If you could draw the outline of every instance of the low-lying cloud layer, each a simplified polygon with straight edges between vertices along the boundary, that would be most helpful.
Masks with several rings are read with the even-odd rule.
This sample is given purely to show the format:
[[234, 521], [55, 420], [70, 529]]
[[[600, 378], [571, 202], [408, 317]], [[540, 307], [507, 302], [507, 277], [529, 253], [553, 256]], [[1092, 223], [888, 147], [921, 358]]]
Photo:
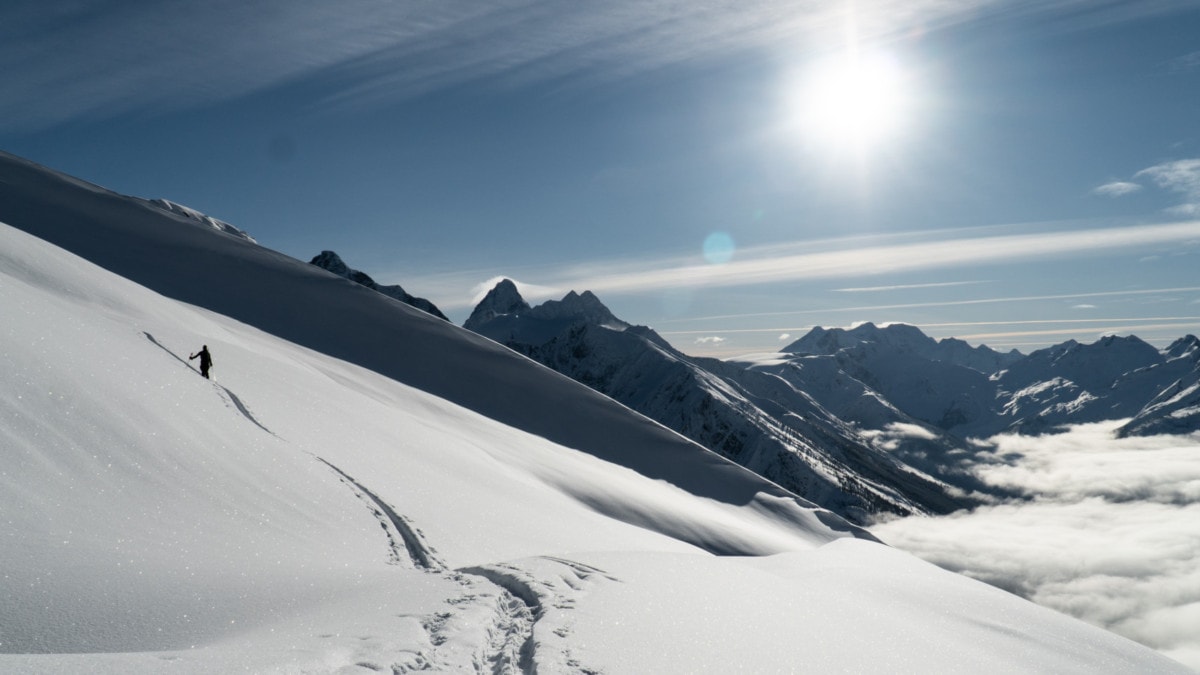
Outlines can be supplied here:
[[1001, 436], [991, 439], [976, 473], [989, 484], [1022, 491], [1029, 500], [1000, 503], [944, 517], [902, 519], [873, 528], [883, 540], [946, 568], [992, 583], [1047, 607], [1069, 614], [1150, 646], [1194, 668], [1200, 669], [1200, 540], [1200, 436], [1115, 439], [1113, 423], [1079, 426], [1064, 434], [1044, 437]]

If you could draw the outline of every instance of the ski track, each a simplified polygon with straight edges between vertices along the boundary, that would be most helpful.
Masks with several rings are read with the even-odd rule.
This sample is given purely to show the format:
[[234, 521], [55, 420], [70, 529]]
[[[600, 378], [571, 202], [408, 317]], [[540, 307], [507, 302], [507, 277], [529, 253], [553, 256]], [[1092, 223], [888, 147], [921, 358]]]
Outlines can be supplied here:
[[[462, 568], [462, 573], [481, 577], [503, 590], [497, 603], [499, 608], [491, 639], [492, 655], [489, 662], [492, 674], [533, 673], [542, 668], [552, 671], [562, 671], [598, 675], [601, 671], [583, 666], [572, 654], [570, 643], [574, 622], [570, 612], [580, 597], [590, 592], [595, 584], [620, 581], [602, 570], [586, 564], [551, 556], [542, 556], [513, 563], [505, 563]], [[513, 605], [518, 600], [523, 608]]]
[[[241, 415], [267, 433], [278, 438], [278, 436], [258, 420], [236, 394], [229, 389], [213, 380], [209, 380], [225, 402], [227, 406], [231, 406], [238, 411]], [[187, 361], [161, 343], [150, 333], [146, 331], [141, 332], [150, 342], [170, 355], [189, 369], [199, 374], [197, 370]]]
[[360, 499], [366, 502], [386, 533], [389, 541], [390, 556], [392, 563], [397, 563], [406, 558], [417, 568], [432, 571], [446, 571], [446, 565], [436, 557], [434, 550], [423, 541], [421, 537], [407, 519], [399, 514], [377, 495], [352, 477], [330, 462], [318, 456], [316, 458], [337, 473], [342, 481], [350, 487]]
[[[359, 637], [348, 653], [353, 654], [353, 667], [396, 675], [416, 671], [441, 670], [489, 675], [526, 675], [538, 672], [540, 663], [552, 670], [597, 675], [600, 671], [584, 667], [572, 656], [568, 643], [572, 623], [565, 611], [573, 608], [578, 596], [587, 592], [596, 578], [608, 581], [620, 581], [592, 566], [562, 558], [544, 556], [513, 563], [491, 564], [452, 570], [436, 556], [436, 551], [424, 541], [417, 528], [375, 493], [327, 459], [308, 453], [334, 471], [379, 522], [388, 542], [388, 563], [445, 575], [462, 587], [463, 595], [446, 600], [451, 609], [422, 618], [421, 624], [427, 634], [431, 651], [389, 650], [377, 637]], [[244, 402], [226, 386], [210, 381], [224, 402], [266, 433], [279, 437], [254, 416]], [[149, 341], [198, 375], [193, 365], [157, 340], [150, 332], [141, 332]], [[547, 611], [556, 609], [553, 620], [547, 620]], [[339, 636], [321, 634], [323, 640]], [[544, 629], [534, 634], [540, 623]]]
[[585, 667], [572, 656], [569, 640], [574, 628], [571, 613], [579, 597], [589, 592], [596, 583], [620, 581], [597, 567], [559, 557], [541, 556], [519, 561], [451, 569], [439, 559], [411, 522], [368, 488], [328, 460], [313, 456], [332, 470], [370, 510], [388, 537], [389, 564], [409, 564], [416, 569], [443, 575], [460, 586], [462, 595], [447, 599], [448, 609], [423, 618], [421, 623], [429, 640], [430, 650], [391, 655], [390, 666], [380, 666], [381, 658], [368, 658], [354, 664], [372, 670], [383, 671], [389, 668], [394, 675], [429, 669], [450, 672], [471, 672], [481, 675], [528, 675], [542, 670], [598, 675], [601, 671]]
[[[437, 558], [433, 549], [424, 542], [411, 523], [372, 491], [341, 469], [322, 457], [314, 457], [331, 469], [368, 507], [387, 535], [390, 564], [403, 564], [407, 561], [415, 569], [444, 574], [462, 588], [463, 595], [448, 600], [450, 610], [425, 617], [422, 622], [432, 648], [430, 652], [406, 653], [401, 662], [393, 659], [389, 667], [393, 674], [431, 669], [492, 675], [509, 675], [533, 673], [533, 628], [540, 601], [530, 587], [522, 587], [519, 575], [476, 574], [469, 570], [452, 571]], [[386, 670], [377, 658], [359, 661], [354, 665], [378, 671]]]

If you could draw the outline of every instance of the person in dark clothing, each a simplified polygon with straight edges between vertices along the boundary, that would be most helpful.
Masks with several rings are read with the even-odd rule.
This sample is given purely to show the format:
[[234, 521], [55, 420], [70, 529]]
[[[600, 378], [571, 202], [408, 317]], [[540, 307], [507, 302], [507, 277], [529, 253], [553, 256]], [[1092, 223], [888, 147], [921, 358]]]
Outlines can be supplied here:
[[200, 371], [203, 377], [209, 378], [209, 371], [212, 365], [212, 361], [211, 356], [208, 350], [207, 345], [203, 345], [201, 350], [198, 352], [189, 356], [189, 361], [198, 358], [200, 359]]

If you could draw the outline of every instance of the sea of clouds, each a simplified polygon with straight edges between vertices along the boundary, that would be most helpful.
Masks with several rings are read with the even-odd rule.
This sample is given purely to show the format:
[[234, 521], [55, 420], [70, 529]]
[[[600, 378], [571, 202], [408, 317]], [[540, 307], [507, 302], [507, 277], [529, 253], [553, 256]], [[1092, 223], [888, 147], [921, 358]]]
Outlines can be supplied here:
[[1019, 491], [1026, 498], [1001, 502], [942, 517], [898, 519], [871, 528], [881, 539], [943, 567], [990, 583], [1044, 605], [1148, 645], [1200, 672], [1200, 434], [1118, 439], [1114, 433], [1120, 422], [1075, 426], [1063, 434], [1040, 436], [1001, 435], [984, 441], [976, 473], [989, 484]]

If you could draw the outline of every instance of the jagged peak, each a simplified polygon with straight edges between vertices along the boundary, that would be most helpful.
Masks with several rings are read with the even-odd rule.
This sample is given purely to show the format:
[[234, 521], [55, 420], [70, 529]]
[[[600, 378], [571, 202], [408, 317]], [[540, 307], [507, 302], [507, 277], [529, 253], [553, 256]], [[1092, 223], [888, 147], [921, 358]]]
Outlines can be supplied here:
[[580, 294], [573, 290], [558, 301], [547, 301], [532, 309], [531, 316], [544, 319], [576, 319], [591, 324], [624, 329], [629, 327], [629, 324], [617, 318], [601, 300], [593, 293], [587, 290]]
[[335, 251], [328, 250], [324, 250], [312, 259], [310, 263], [340, 276], [346, 277], [351, 273], [350, 269]]
[[833, 354], [843, 349], [856, 346], [864, 343], [885, 341], [893, 345], [909, 343], [915, 345], [936, 345], [936, 341], [926, 335], [917, 326], [901, 323], [892, 323], [881, 326], [869, 321], [848, 328], [827, 328], [818, 326], [813, 328], [803, 337], [785, 347], [782, 351], [789, 353]]
[[392, 285], [386, 286], [379, 284], [367, 274], [349, 267], [336, 252], [329, 250], [324, 250], [310, 261], [310, 264], [321, 268], [331, 273], [381, 293], [447, 321], [449, 320], [433, 303], [426, 299], [413, 296], [398, 285]]
[[593, 292], [585, 290], [581, 293], [573, 290], [568, 292], [561, 300], [549, 300], [532, 308], [522, 297], [516, 284], [511, 279], [501, 279], [478, 304], [463, 326], [470, 330], [481, 330], [485, 324], [500, 316], [521, 316], [544, 321], [565, 321], [578, 322], [623, 330], [631, 326], [616, 317]]
[[484, 324], [499, 316], [526, 313], [532, 308], [523, 298], [515, 282], [507, 278], [501, 278], [476, 306], [463, 326], [469, 330], [477, 330]]
[[480, 305], [488, 304], [493, 306], [518, 307], [526, 310], [530, 307], [521, 294], [515, 282], [507, 278], [503, 278], [488, 292], [480, 303]]
[[1194, 335], [1189, 334], [1174, 341], [1163, 351], [1164, 355], [1171, 359], [1190, 357], [1200, 357], [1200, 339]]

